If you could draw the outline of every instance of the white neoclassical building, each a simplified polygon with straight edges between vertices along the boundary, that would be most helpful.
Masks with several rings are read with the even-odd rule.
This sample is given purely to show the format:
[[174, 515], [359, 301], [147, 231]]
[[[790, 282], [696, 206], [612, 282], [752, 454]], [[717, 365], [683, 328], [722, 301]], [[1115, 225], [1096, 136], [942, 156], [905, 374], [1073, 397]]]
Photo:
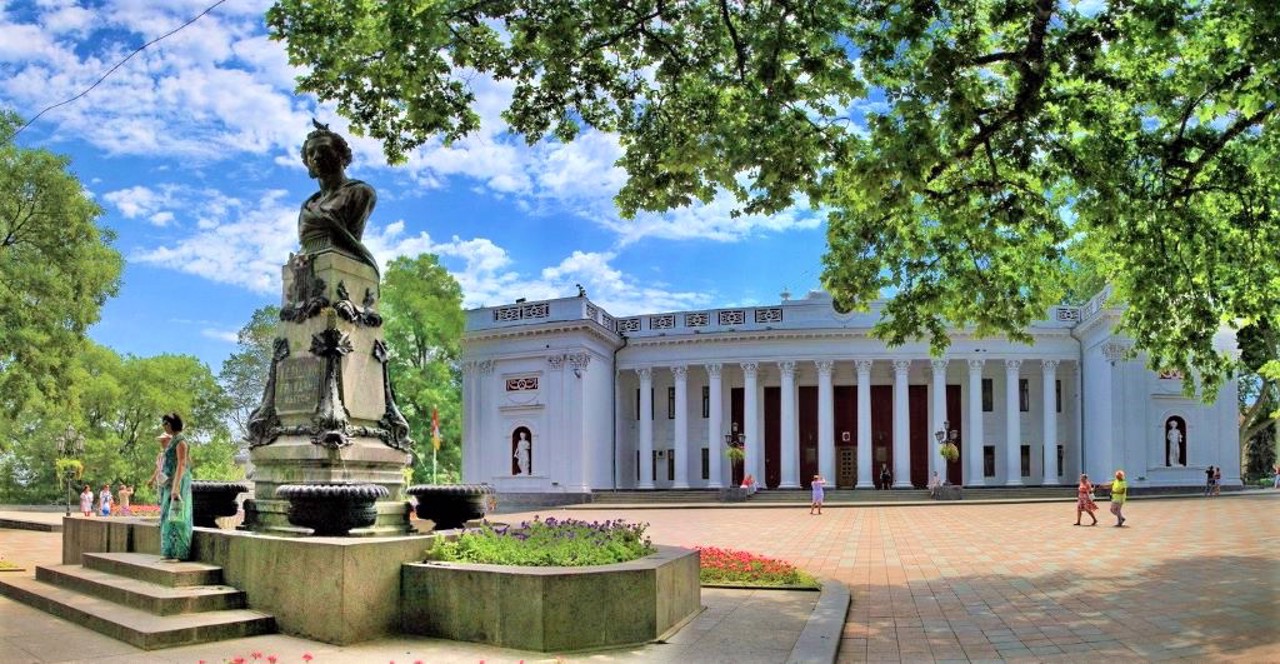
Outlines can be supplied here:
[[[1222, 466], [1224, 485], [1239, 484], [1235, 380], [1226, 383], [1211, 406], [1183, 395], [1180, 377], [1153, 373], [1130, 353], [1131, 342], [1114, 332], [1121, 310], [1102, 307], [1103, 294], [1084, 307], [1055, 307], [1027, 329], [1033, 344], [978, 338], [957, 329], [945, 357], [931, 357], [926, 342], [891, 347], [869, 334], [881, 308], [864, 313], [838, 314], [825, 292], [772, 305], [613, 317], [584, 296], [469, 310], [463, 345], [464, 480], [492, 483], [503, 493], [578, 494], [617, 489], [712, 489], [736, 485], [747, 472], [769, 488], [805, 488], [816, 473], [838, 488], [873, 489], [886, 469], [892, 487], [924, 487], [935, 470], [954, 483], [977, 488], [1074, 484], [1080, 471], [1104, 479], [1123, 468], [1134, 486], [1201, 485], [1208, 465]], [[939, 455], [937, 439], [943, 425], [960, 450], [959, 461], [949, 464]], [[734, 464], [724, 454], [731, 439], [741, 443], [746, 459]], [[1225, 331], [1218, 343], [1234, 348], [1234, 336]]]

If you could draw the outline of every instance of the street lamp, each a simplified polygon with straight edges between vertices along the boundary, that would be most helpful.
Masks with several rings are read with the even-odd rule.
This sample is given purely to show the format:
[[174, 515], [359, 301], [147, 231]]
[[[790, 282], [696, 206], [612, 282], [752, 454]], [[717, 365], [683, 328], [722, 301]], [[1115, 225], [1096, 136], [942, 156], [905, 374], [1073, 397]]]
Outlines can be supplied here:
[[739, 432], [739, 426], [737, 422], [733, 422], [731, 425], [731, 433], [725, 434], [726, 445], [730, 447], [741, 449], [745, 444], [745, 434]]
[[[67, 429], [57, 440], [57, 451], [60, 459], [77, 459], [84, 454], [84, 436], [78, 433], [73, 425], [68, 425]], [[71, 481], [76, 475], [76, 470], [69, 464], [61, 465], [62, 471], [60, 479], [66, 484], [66, 516], [70, 517], [71, 491]]]
[[[954, 460], [950, 457], [942, 452], [946, 445], [955, 445], [959, 439], [959, 434], [958, 430], [950, 429], [950, 421], [944, 420], [941, 425], [941, 429], [933, 433], [939, 445], [939, 451], [948, 464]], [[945, 472], [942, 480], [945, 484]]]

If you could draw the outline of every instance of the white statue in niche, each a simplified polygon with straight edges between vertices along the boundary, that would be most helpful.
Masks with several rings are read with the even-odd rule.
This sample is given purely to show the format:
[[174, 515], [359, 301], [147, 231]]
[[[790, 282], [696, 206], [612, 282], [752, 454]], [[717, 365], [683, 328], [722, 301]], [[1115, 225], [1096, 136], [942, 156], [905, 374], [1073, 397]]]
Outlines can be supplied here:
[[531, 443], [528, 439], [526, 430], [519, 430], [518, 436], [513, 457], [516, 461], [518, 469], [518, 475], [531, 475], [530, 463]]
[[1180, 462], [1181, 457], [1180, 452], [1183, 439], [1183, 435], [1176, 420], [1170, 420], [1168, 424], [1169, 427], [1166, 434], [1166, 440], [1167, 444], [1166, 453], [1166, 466], [1179, 465], [1186, 465]]

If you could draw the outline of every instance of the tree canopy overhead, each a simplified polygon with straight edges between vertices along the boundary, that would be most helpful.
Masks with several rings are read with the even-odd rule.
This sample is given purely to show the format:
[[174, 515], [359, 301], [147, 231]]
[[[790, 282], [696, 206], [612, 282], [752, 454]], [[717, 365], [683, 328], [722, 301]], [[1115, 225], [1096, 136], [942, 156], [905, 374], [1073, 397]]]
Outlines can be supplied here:
[[1094, 14], [1063, 0], [684, 0], [410, 0], [392, 3], [278, 0], [267, 16], [274, 37], [286, 40], [292, 62], [310, 67], [299, 88], [335, 102], [357, 130], [382, 140], [391, 161], [436, 136], [455, 141], [479, 126], [469, 82], [477, 72], [516, 84], [504, 118], [529, 141], [570, 140], [586, 127], [618, 134], [628, 181], [616, 199], [622, 215], [671, 209], [731, 192], [744, 212], [771, 213], [800, 203], [830, 210], [823, 282], [841, 308], [859, 307], [887, 292], [893, 294], [877, 332], [892, 343], [922, 336], [945, 349], [949, 325], [1026, 340], [1024, 328], [1062, 298], [1069, 266], [1090, 263], [1128, 306], [1122, 324], [1156, 367], [1180, 370], [1212, 387], [1230, 374], [1233, 360], [1213, 344], [1221, 325], [1247, 325], [1277, 313], [1280, 264], [1269, 255], [1280, 239], [1280, 140], [1275, 129], [1280, 83], [1280, 16], [1271, 0], [1112, 0]]

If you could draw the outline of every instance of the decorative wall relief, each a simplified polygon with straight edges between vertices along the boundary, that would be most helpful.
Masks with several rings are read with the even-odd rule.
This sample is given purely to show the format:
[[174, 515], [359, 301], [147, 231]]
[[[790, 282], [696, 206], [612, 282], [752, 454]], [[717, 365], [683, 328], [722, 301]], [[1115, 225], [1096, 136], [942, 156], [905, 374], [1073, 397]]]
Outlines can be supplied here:
[[376, 435], [387, 445], [396, 449], [408, 452], [412, 450], [414, 441], [410, 437], [410, 427], [406, 419], [396, 405], [392, 386], [389, 377], [389, 371], [387, 362], [389, 355], [388, 348], [383, 340], [378, 340], [374, 342], [373, 355], [382, 366], [382, 378], [384, 395], [385, 409], [383, 416], [379, 421], [380, 429], [376, 431]]
[[343, 281], [339, 281], [337, 292], [339, 300], [332, 305], [338, 315], [343, 319], [361, 326], [370, 327], [380, 327], [383, 321], [379, 313], [373, 310], [375, 299], [371, 288], [366, 290], [362, 306], [357, 306], [350, 300], [348, 291]]
[[312, 443], [332, 448], [339, 448], [352, 444], [347, 431], [349, 416], [343, 400], [341, 359], [354, 350], [349, 335], [339, 330], [330, 328], [315, 334], [312, 338], [311, 353], [325, 359], [323, 383], [319, 404], [317, 406], [314, 421], [317, 427], [312, 439]]
[[273, 353], [266, 384], [260, 405], [250, 415], [246, 427], [248, 434], [246, 438], [250, 448], [260, 447], [274, 442], [279, 434], [280, 422], [275, 406], [275, 395], [279, 363], [289, 356], [289, 346], [286, 338], [275, 338], [273, 345]]
[[289, 322], [300, 323], [320, 313], [323, 308], [330, 304], [324, 294], [326, 286], [324, 281], [316, 277], [314, 271], [314, 255], [301, 253], [290, 255], [289, 267], [293, 280], [291, 286], [286, 294], [286, 304], [281, 308], [280, 319]]

